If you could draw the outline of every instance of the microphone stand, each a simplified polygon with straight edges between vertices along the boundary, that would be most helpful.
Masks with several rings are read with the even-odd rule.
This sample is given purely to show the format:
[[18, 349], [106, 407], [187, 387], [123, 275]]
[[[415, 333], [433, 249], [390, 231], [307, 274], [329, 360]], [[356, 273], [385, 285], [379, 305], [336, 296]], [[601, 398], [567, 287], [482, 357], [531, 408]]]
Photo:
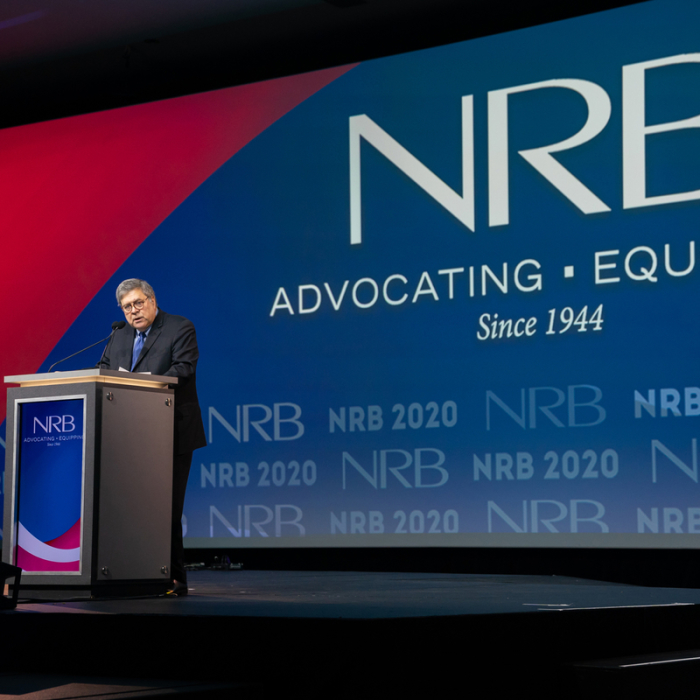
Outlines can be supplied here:
[[[52, 364], [46, 372], [51, 372], [54, 367], [59, 364], [100, 344], [101, 343], [109, 340], [117, 330], [122, 328], [126, 325], [126, 321], [117, 321], [112, 324], [112, 332], [106, 337], [87, 347], [82, 349], [75, 353]], [[106, 350], [106, 346], [99, 361], [101, 362]]]

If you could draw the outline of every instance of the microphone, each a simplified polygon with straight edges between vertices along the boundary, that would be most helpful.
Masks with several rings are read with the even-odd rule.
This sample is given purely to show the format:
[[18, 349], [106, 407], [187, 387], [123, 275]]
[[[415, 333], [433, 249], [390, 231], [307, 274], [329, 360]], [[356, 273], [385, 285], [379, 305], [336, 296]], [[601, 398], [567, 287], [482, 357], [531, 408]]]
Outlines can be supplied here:
[[[78, 351], [56, 362], [50, 366], [47, 372], [50, 372], [57, 365], [83, 352], [96, 346], [105, 341], [110, 340], [113, 334], [118, 330], [122, 328], [126, 325], [126, 321], [122, 320], [120, 321], [116, 321], [112, 323], [112, 332], [106, 337], [89, 346]], [[106, 350], [106, 346], [99, 361], [101, 362]]]

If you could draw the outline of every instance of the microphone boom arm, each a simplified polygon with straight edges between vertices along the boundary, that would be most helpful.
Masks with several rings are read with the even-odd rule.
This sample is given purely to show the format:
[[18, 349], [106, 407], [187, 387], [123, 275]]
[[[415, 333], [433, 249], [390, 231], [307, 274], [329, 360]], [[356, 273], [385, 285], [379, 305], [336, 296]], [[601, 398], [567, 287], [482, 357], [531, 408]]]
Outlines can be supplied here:
[[112, 332], [106, 337], [87, 347], [82, 349], [75, 353], [52, 364], [46, 372], [51, 372], [54, 367], [59, 364], [65, 361], [74, 357], [79, 354], [96, 346], [103, 342], [108, 341], [117, 330], [124, 327], [126, 325], [125, 321], [120, 321], [112, 323]]

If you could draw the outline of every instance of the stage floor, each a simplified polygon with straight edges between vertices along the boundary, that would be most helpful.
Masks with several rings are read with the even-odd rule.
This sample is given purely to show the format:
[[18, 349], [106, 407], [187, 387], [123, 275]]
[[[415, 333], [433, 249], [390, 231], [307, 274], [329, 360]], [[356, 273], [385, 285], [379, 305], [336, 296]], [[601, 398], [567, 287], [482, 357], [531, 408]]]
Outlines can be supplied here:
[[638, 700], [657, 700], [667, 687], [700, 686], [700, 652], [696, 629], [700, 629], [700, 590], [646, 587], [562, 577], [456, 574], [248, 571], [192, 571], [188, 597], [135, 598], [20, 602], [16, 610], [1, 612], [0, 654], [9, 670], [26, 678], [38, 673], [78, 677], [162, 679], [181, 682], [237, 683], [264, 690], [264, 697], [307, 700], [399, 697], [403, 699], [454, 695], [455, 686], [472, 693], [486, 686], [491, 697], [504, 697], [535, 687], [540, 700], [634, 697]]
[[50, 602], [19, 602], [16, 613], [66, 613], [175, 615], [347, 619], [379, 619], [554, 612], [673, 606], [691, 606], [700, 604], [700, 589], [653, 588], [554, 576], [517, 576], [460, 574], [242, 571], [196, 571], [189, 574], [189, 596], [176, 597]]

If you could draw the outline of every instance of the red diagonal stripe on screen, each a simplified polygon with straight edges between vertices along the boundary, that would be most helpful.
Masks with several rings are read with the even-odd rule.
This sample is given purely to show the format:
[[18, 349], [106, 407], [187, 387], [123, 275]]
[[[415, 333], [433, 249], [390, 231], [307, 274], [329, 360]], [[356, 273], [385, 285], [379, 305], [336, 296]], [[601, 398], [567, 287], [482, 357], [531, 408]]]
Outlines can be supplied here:
[[[0, 331], [0, 375], [34, 373], [50, 351], [101, 287], [138, 246], [188, 195], [247, 143], [296, 106], [353, 67], [344, 67], [153, 103], [0, 131], [0, 228], [4, 248], [0, 263], [0, 297], [3, 301], [4, 318]], [[5, 417], [5, 388], [0, 393], [0, 421]]]

